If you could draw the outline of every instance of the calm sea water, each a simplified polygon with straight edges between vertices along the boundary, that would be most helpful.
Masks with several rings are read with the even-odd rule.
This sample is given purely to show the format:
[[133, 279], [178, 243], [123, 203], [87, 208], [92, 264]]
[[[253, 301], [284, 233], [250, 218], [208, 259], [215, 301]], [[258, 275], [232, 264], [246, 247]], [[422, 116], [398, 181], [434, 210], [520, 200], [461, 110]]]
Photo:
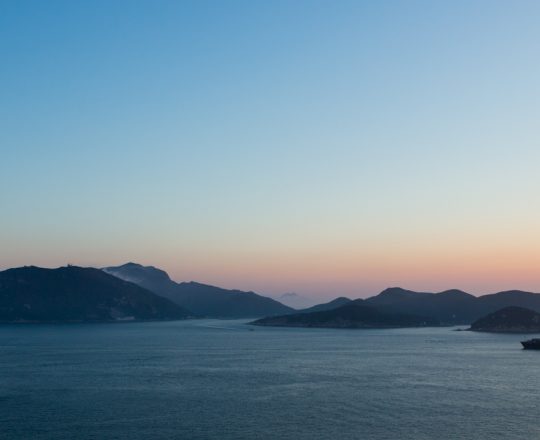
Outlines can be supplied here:
[[454, 331], [450, 329], [346, 330], [255, 328], [253, 332], [241, 321], [198, 321], [96, 325], [40, 325], [0, 326], [0, 438], [5, 439], [318, 439], [513, 439], [540, 438], [540, 352], [521, 351], [518, 335], [496, 335]]

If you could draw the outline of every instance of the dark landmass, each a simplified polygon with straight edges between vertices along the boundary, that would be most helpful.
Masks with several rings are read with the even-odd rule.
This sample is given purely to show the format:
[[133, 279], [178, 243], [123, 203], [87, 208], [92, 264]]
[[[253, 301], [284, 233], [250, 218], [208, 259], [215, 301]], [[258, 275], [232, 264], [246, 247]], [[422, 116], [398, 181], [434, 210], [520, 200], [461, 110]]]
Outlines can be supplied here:
[[246, 292], [238, 290], [229, 290], [195, 282], [187, 282], [177, 283], [170, 279], [166, 272], [151, 266], [144, 266], [133, 263], [128, 263], [121, 266], [103, 268], [104, 271], [121, 279], [132, 282], [174, 302], [200, 316], [216, 318], [252, 318], [264, 316], [280, 315], [295, 312], [295, 310], [273, 299], [259, 295], [253, 292]]
[[132, 283], [121, 280], [98, 269], [71, 266], [54, 269], [47, 269], [32, 266], [10, 269], [0, 272], [0, 322], [100, 322], [132, 320], [170, 320], [188, 318], [192, 313], [168, 300]]
[[533, 293], [514, 290], [476, 297], [465, 292], [455, 289], [438, 293], [416, 292], [398, 288], [389, 288], [378, 295], [365, 300], [366, 304], [389, 313], [400, 313], [413, 314], [432, 317], [438, 320], [444, 325], [470, 324], [481, 317], [505, 307], [514, 306], [528, 308], [540, 312], [540, 295]]
[[433, 317], [445, 325], [464, 324], [468, 324], [478, 317], [482, 313], [478, 310], [477, 303], [477, 298], [467, 293], [457, 290], [450, 290], [439, 293], [416, 292], [398, 288], [389, 288], [380, 293], [379, 295], [366, 299], [366, 304], [377, 308], [388, 313], [401, 313], [414, 314]]
[[300, 313], [274, 317], [268, 317], [252, 322], [253, 325], [268, 326], [297, 327], [340, 328], [360, 329], [381, 328], [415, 327], [436, 326], [440, 324], [436, 319], [420, 316], [397, 313], [385, 313], [373, 307], [367, 306], [363, 300], [354, 300], [340, 307], [329, 310], [307, 313]]
[[540, 294], [515, 290], [507, 291], [481, 296], [477, 298], [479, 304], [482, 312], [486, 311], [489, 313], [502, 309], [500, 308], [515, 306], [530, 309], [540, 313]]
[[220, 318], [239, 318], [276, 317], [257, 321], [261, 325], [282, 325], [365, 328], [428, 325], [454, 325], [469, 324], [507, 307], [516, 307], [540, 313], [540, 294], [514, 290], [477, 297], [456, 289], [436, 293], [411, 291], [400, 288], [389, 288], [377, 295], [363, 300], [352, 300], [342, 297], [329, 302], [298, 311], [273, 299], [250, 292], [231, 290], [194, 282], [177, 283], [170, 279], [167, 273], [155, 267], [129, 263], [118, 267], [109, 267], [102, 270], [72, 266], [56, 269], [25, 267], [0, 272], [0, 321], [95, 321], [177, 319], [190, 316]]
[[469, 330], [473, 331], [484, 332], [511, 333], [540, 333], [540, 313], [532, 310], [520, 307], [506, 307], [497, 311], [475, 321], [471, 326]]
[[329, 302], [320, 304], [307, 308], [298, 311], [298, 313], [307, 313], [323, 311], [330, 310], [340, 307], [352, 301], [351, 299], [344, 297], [339, 297]]
[[[424, 325], [450, 325], [469, 324], [488, 314], [492, 313], [505, 307], [519, 307], [531, 309], [535, 312], [540, 312], [540, 294], [513, 290], [477, 297], [456, 289], [436, 293], [411, 291], [400, 288], [389, 288], [377, 295], [363, 300], [350, 300], [342, 298], [304, 310], [292, 315], [259, 320], [254, 324], [273, 326], [319, 327], [338, 327], [361, 328], [408, 326], [420, 322]], [[353, 312], [346, 309], [347, 305], [364, 306], [371, 310], [371, 314], [366, 311], [361, 315], [346, 315]], [[390, 324], [383, 319], [388, 316], [397, 317], [413, 317], [417, 319], [412, 324], [403, 319], [403, 325], [399, 325], [399, 318]], [[346, 305], [339, 305], [340, 301]]]

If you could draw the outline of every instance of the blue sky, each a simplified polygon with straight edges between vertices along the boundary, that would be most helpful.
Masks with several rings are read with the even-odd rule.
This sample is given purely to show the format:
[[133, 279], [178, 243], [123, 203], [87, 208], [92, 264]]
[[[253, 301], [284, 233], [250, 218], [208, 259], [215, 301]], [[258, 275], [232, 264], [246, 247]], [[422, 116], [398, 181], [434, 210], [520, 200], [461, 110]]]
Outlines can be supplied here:
[[392, 284], [421, 290], [459, 287], [479, 293], [513, 287], [540, 290], [540, 207], [538, 203], [540, 144], [538, 125], [540, 118], [540, 3], [535, 1], [370, 1], [172, 2], [164, 1], [51, 2], [7, 1], [0, 2], [0, 93], [3, 101], [0, 107], [0, 268], [29, 264], [56, 266], [67, 263], [102, 266], [131, 260], [163, 267], [176, 279], [200, 281], [270, 293], [293, 291], [315, 296], [366, 295]]

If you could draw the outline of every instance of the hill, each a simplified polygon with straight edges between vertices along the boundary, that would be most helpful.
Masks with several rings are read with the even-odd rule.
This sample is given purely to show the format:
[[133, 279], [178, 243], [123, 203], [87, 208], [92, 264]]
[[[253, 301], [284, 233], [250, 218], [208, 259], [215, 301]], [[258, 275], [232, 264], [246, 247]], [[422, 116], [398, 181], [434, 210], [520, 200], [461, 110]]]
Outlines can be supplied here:
[[470, 330], [474, 331], [485, 332], [514, 333], [540, 333], [540, 313], [536, 312], [532, 310], [520, 307], [506, 307], [477, 320], [471, 325]]
[[468, 324], [488, 314], [508, 306], [524, 307], [540, 312], [540, 295], [533, 293], [514, 290], [476, 297], [460, 290], [454, 289], [438, 293], [416, 292], [398, 288], [389, 288], [377, 295], [365, 300], [366, 304], [389, 313], [401, 313], [414, 314], [433, 317], [445, 325]]
[[447, 325], [469, 323], [481, 315], [477, 302], [477, 298], [467, 293], [457, 290], [450, 290], [438, 293], [416, 292], [398, 288], [389, 288], [380, 293], [379, 295], [366, 299], [366, 304], [377, 308], [388, 313], [399, 313], [414, 314], [432, 317]]
[[[412, 291], [396, 287], [386, 289], [377, 295], [363, 300], [356, 300], [352, 301], [345, 298], [338, 298], [330, 302], [299, 311], [308, 317], [299, 317], [297, 313], [287, 317], [278, 317], [267, 321], [263, 320], [256, 321], [260, 325], [324, 326], [319, 320], [328, 320], [328, 326], [340, 326], [337, 322], [340, 318], [331, 314], [325, 315], [313, 315], [320, 312], [338, 310], [349, 304], [362, 305], [370, 308], [372, 317], [379, 318], [373, 313], [374, 309], [382, 316], [402, 316], [425, 317], [426, 322], [434, 322], [441, 325], [469, 324], [488, 314], [509, 306], [527, 308], [540, 313], [540, 295], [533, 293], [514, 290], [476, 297], [460, 290], [454, 289], [436, 293]], [[356, 326], [351, 322], [347, 322], [346, 326]], [[361, 318], [368, 316], [366, 312]], [[343, 317], [344, 323], [348, 319]]]
[[438, 321], [434, 319], [414, 315], [387, 313], [381, 311], [373, 307], [365, 305], [365, 301], [352, 301], [340, 307], [329, 310], [309, 313], [300, 313], [281, 316], [264, 318], [253, 322], [250, 324], [264, 326], [303, 327], [338, 328], [364, 329], [375, 328], [421, 327], [426, 326], [435, 326], [440, 325]]
[[270, 298], [259, 295], [253, 292], [246, 292], [238, 290], [229, 290], [195, 282], [187, 282], [177, 283], [171, 279], [166, 272], [151, 266], [144, 266], [134, 263], [128, 263], [121, 266], [104, 268], [103, 271], [124, 280], [132, 282], [172, 301], [177, 304], [190, 310], [197, 315], [216, 318], [251, 318], [263, 316], [279, 315], [293, 312], [295, 310]]
[[344, 297], [338, 297], [333, 300], [326, 303], [318, 304], [308, 308], [303, 309], [298, 311], [300, 313], [307, 313], [323, 311], [330, 310], [337, 308], [346, 304], [352, 301], [351, 299]]
[[36, 322], [69, 322], [178, 319], [189, 317], [191, 312], [135, 284], [121, 280], [98, 269], [71, 266], [54, 269], [48, 269], [30, 266], [5, 270], [0, 273], [0, 321], [5, 322], [27, 321]]
[[540, 312], [540, 294], [515, 290], [510, 290], [478, 297], [478, 302], [482, 311], [483, 312], [490, 313], [504, 308], [513, 306], [525, 308]]

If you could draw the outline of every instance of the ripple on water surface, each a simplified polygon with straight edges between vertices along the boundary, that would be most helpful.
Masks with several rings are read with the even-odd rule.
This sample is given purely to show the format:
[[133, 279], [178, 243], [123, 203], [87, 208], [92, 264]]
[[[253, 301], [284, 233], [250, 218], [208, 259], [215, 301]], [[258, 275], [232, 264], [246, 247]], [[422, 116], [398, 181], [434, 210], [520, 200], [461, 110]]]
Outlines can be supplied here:
[[210, 439], [435, 439], [519, 439], [540, 437], [536, 411], [540, 406], [540, 395], [537, 390], [540, 353], [520, 350], [519, 335], [501, 335], [455, 332], [450, 329], [356, 330], [257, 328], [250, 332], [244, 321], [193, 320], [180, 322], [58, 326], [24, 325], [0, 326], [0, 438], [5, 439]]

